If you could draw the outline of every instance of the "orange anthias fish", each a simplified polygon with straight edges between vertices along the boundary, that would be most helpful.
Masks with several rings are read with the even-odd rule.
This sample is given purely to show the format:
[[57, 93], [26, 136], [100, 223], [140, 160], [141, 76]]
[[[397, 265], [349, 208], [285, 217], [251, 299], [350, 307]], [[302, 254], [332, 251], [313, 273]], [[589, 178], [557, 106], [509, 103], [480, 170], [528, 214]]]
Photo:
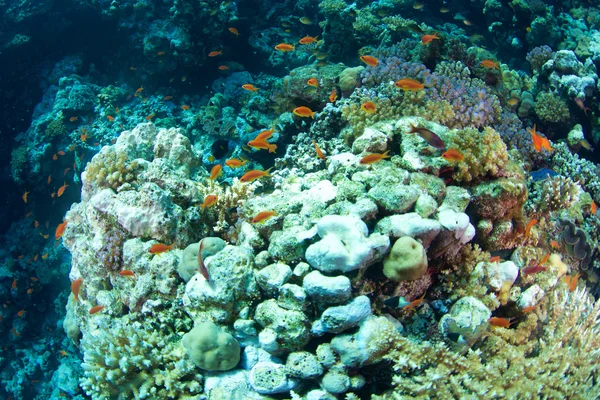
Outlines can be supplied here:
[[315, 87], [315, 88], [319, 86], [319, 83], [317, 79], [315, 78], [309, 78], [306, 83], [310, 86]]
[[549, 243], [550, 246], [555, 249], [560, 249], [561, 246], [558, 241], [554, 240], [551, 240]]
[[229, 67], [225, 65], [221, 65], [217, 68], [222, 71], [227, 70], [229, 70]]
[[459, 150], [452, 148], [451, 148], [442, 154], [442, 157], [448, 161], [457, 162], [463, 161], [464, 159], [464, 155]]
[[597, 211], [597, 206], [595, 202], [593, 201], [592, 201], [590, 206], [590, 210], [592, 215], [595, 215]]
[[265, 140], [255, 140], [257, 139], [250, 141], [246, 144], [249, 146], [256, 149], [260, 149], [267, 150], [271, 153], [275, 153], [277, 146], [278, 145], [272, 144], [271, 144]]
[[408, 311], [409, 311], [419, 306], [423, 301], [426, 294], [426, 291], [421, 297], [410, 302], [403, 307], [403, 310]]
[[362, 110], [369, 114], [373, 114], [376, 113], [377, 109], [376, 105], [373, 102], [369, 101], [362, 104], [361, 107]]
[[266, 170], [251, 170], [245, 173], [240, 179], [241, 182], [248, 183], [260, 178], [265, 177], [270, 177], [269, 171], [274, 167], [272, 167]]
[[63, 194], [65, 190], [69, 185], [65, 184], [67, 183], [65, 181], [64, 184], [60, 187], [59, 187], [57, 191], [57, 195], [59, 198]]
[[242, 85], [242, 88], [248, 91], [256, 92], [260, 89], [256, 87], [252, 84], [246, 84]]
[[385, 158], [389, 158], [392, 157], [388, 155], [389, 151], [388, 149], [386, 152], [382, 153], [375, 153], [369, 154], [365, 156], [360, 160], [360, 164], [371, 164], [379, 161]]
[[60, 150], [57, 152], [58, 155], [63, 156], [66, 154], [64, 151]]
[[324, 160], [327, 158], [314, 140], [312, 142], [315, 148], [318, 158]]
[[273, 126], [271, 129], [262, 131], [256, 136], [254, 140], [267, 140], [275, 133], [274, 128]]
[[261, 211], [263, 212], [259, 212], [252, 220], [253, 225], [254, 224], [263, 222], [272, 217], [277, 215], [275, 211]]
[[525, 230], [525, 235], [527, 239], [530, 235], [532, 227], [539, 221], [536, 219], [531, 219], [527, 224]]
[[205, 198], [203, 203], [201, 207], [203, 211], [207, 208], [212, 206], [215, 205], [218, 199], [218, 196], [216, 195], [207, 195]]
[[153, 244], [148, 251], [152, 254], [157, 254], [169, 251], [173, 249], [175, 244], [175, 243], [170, 244], [172, 245], [168, 245], [161, 243], [155, 243], [157, 244]]
[[220, 164], [216, 164], [211, 170], [209, 179], [211, 180], [215, 180], [216, 179], [222, 174], [222, 165]]
[[70, 117], [69, 121], [72, 122], [74, 122], [78, 120], [78, 116], [72, 116], [74, 117]]
[[493, 68], [500, 70], [500, 68], [499, 63], [492, 60], [486, 59], [487, 60], [483, 60], [480, 64], [482, 67], [490, 69], [495, 69]]
[[580, 109], [584, 111], [584, 112], [587, 117], [587, 112], [592, 110], [590, 108], [586, 107], [583, 100], [579, 98], [575, 98], [574, 101]]
[[190, 106], [186, 105], [182, 105], [181, 108], [184, 110], [190, 110]]
[[394, 83], [394, 86], [405, 91], [419, 91], [424, 89], [424, 84], [417, 81], [413, 79], [408, 78], [404, 78], [404, 79], [399, 80]]
[[165, 51], [158, 51], [157, 54], [157, 56], [161, 56], [166, 54]]
[[294, 114], [301, 117], [310, 117], [314, 119], [314, 114], [315, 116], [316, 112], [314, 112], [308, 107], [305, 106], [296, 107], [293, 111]]
[[434, 40], [438, 40], [442, 39], [437, 35], [437, 32], [432, 35], [430, 35], [426, 34], [421, 37], [421, 44], [424, 45], [431, 43]]
[[149, 121], [153, 119], [154, 117], [155, 119], [155, 115], [154, 113], [149, 115], [145, 118], [147, 120], [145, 121]]
[[283, 52], [290, 52], [295, 50], [295, 46], [292, 45], [287, 43], [280, 43], [274, 47], [274, 49]]
[[101, 311], [106, 307], [102, 305], [92, 307], [89, 311], [89, 314], [95, 314]]
[[67, 225], [67, 221], [66, 220], [57, 226], [55, 233], [55, 237], [57, 241], [63, 234]]
[[318, 41], [317, 40], [318, 36], [313, 37], [309, 36], [305, 36], [299, 40], [299, 43], [305, 45], [313, 43]]
[[111, 122], [115, 121], [114, 120], [114, 117], [110, 115], [107, 115], [106, 118]]
[[72, 282], [71, 286], [71, 290], [74, 296], [75, 301], [79, 302], [79, 295], [81, 286], [83, 282], [83, 278], [79, 278]]
[[567, 286], [570, 292], [572, 292], [576, 289], [579, 276], [579, 272], [574, 275], [569, 276], [569, 275], [564, 276], [563, 279]]
[[222, 50], [218, 51], [213, 51], [208, 54], [208, 57], [215, 57], [221, 55], [222, 55]]
[[17, 313], [18, 318], [19, 317], [23, 317], [25, 313], [25, 310], [23, 309], [21, 310]]
[[337, 94], [336, 89], [333, 89], [329, 97], [329, 101], [334, 104], [337, 99]]
[[500, 256], [494, 256], [490, 258], [489, 262], [492, 263], [499, 263], [501, 260]]
[[231, 168], [236, 168], [244, 166], [247, 162], [247, 160], [232, 159], [228, 159], [225, 163], [225, 165]]
[[227, 29], [229, 30], [229, 31], [237, 37], [238, 35], [239, 37], [239, 32], [236, 28], [232, 27], [231, 27]]
[[367, 55], [363, 55], [359, 57], [361, 61], [365, 63], [367, 65], [373, 67], [377, 66], [379, 62], [379, 60], [375, 57]]
[[516, 322], [511, 319], [496, 317], [492, 317], [488, 319], [488, 323], [492, 326], [498, 327], [509, 328], [512, 323]]
[[22, 199], [24, 203], [27, 203], [28, 201], [28, 194], [31, 192], [25, 191], [23, 195], [22, 194]]
[[134, 277], [135, 279], [135, 275], [133, 271], [129, 270], [123, 270], [118, 273], [122, 276], [127, 276]]
[[548, 139], [539, 135], [536, 131], [536, 125], [535, 123], [532, 129], [528, 129], [528, 132], [532, 135], [532, 139], [534, 147], [534, 148], [537, 152], [541, 152], [542, 148], [547, 150], [548, 151], [552, 152], [553, 150]]
[[532, 311], [536, 309], [537, 306], [533, 305], [535, 306], [529, 306], [522, 309], [523, 314], [524, 313], [527, 313]]

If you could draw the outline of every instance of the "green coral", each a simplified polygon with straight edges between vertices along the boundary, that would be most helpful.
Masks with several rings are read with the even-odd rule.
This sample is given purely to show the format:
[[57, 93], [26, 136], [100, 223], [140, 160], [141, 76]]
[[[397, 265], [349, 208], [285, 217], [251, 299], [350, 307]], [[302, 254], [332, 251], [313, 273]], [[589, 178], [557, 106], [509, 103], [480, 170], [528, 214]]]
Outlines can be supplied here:
[[68, 134], [68, 130], [64, 123], [64, 119], [61, 115], [48, 124], [45, 130], [45, 134], [49, 140], [50, 140], [56, 137], [66, 136]]
[[136, 179], [137, 173], [141, 167], [137, 160], [128, 160], [127, 154], [118, 152], [113, 146], [106, 146], [96, 155], [92, 159], [86, 168], [82, 175], [82, 181], [88, 192], [93, 193], [98, 189], [110, 188], [117, 190], [123, 185], [127, 183], [133, 183]]
[[22, 176], [25, 172], [28, 161], [28, 151], [27, 146], [22, 145], [12, 150], [11, 156], [11, 176], [18, 182], [22, 181]]
[[547, 123], [561, 123], [566, 122], [570, 119], [569, 109], [564, 100], [550, 92], [540, 92], [536, 97], [534, 109], [538, 117], [543, 121]]
[[343, 0], [324, 0], [319, 3], [319, 7], [325, 15], [330, 14], [336, 14], [341, 12], [347, 7], [347, 3]]
[[446, 140], [446, 147], [456, 149], [462, 152], [465, 159], [455, 164], [455, 171], [453, 178], [458, 181], [467, 182], [487, 176], [495, 177], [500, 175], [503, 170], [507, 167], [509, 160], [509, 155], [506, 146], [498, 132], [496, 132], [493, 128], [487, 127], [481, 132], [473, 128], [451, 131]]

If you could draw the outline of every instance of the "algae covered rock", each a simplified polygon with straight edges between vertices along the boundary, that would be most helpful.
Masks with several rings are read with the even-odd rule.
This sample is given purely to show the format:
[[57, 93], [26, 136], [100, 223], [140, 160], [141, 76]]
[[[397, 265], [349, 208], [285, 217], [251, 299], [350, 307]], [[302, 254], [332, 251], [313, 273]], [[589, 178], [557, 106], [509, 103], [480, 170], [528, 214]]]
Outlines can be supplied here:
[[491, 316], [490, 310], [479, 300], [469, 295], [458, 300], [452, 307], [449, 313], [445, 314], [440, 320], [438, 326], [441, 333], [447, 338], [449, 343], [457, 350], [465, 350], [481, 337], [488, 327], [488, 321]]
[[396, 281], [404, 281], [415, 280], [424, 275], [427, 269], [427, 256], [422, 244], [409, 236], [405, 236], [398, 239], [393, 245], [390, 254], [384, 259], [384, 275], [389, 279]]
[[182, 343], [186, 350], [191, 360], [200, 368], [210, 371], [225, 371], [234, 368], [240, 360], [240, 346], [236, 339], [228, 333], [221, 330], [218, 326], [208, 320], [198, 325], [182, 337]]

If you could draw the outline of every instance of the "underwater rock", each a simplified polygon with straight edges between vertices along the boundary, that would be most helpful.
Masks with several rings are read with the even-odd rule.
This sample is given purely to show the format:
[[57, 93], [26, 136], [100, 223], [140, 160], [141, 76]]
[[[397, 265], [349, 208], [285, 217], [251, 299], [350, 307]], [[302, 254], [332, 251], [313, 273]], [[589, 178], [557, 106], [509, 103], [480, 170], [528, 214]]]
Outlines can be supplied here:
[[320, 305], [327, 304], [342, 304], [349, 300], [351, 296], [351, 284], [350, 279], [342, 275], [330, 277], [322, 275], [320, 271], [312, 271], [304, 277], [302, 286], [311, 299], [315, 301]]
[[181, 342], [186, 349], [188, 355], [193, 362], [200, 368], [210, 371], [225, 371], [234, 368], [238, 363], [240, 359], [240, 346], [236, 339], [228, 333], [223, 331], [216, 325], [210, 321], [206, 321], [196, 326], [189, 332], [184, 335]]
[[465, 212], [471, 200], [471, 195], [467, 189], [457, 186], [447, 186], [446, 189], [446, 194], [442, 203], [438, 209], [439, 212], [443, 211], [448, 209], [458, 213]]
[[465, 351], [477, 341], [488, 328], [488, 321], [491, 316], [490, 310], [479, 300], [473, 297], [468, 296], [460, 299], [451, 307], [450, 312], [442, 316], [438, 324], [439, 331], [447, 340], [451, 347], [460, 352]]
[[534, 284], [522, 292], [517, 302], [520, 309], [524, 309], [530, 307], [536, 306], [545, 296], [545, 292], [538, 284]]
[[396, 240], [388, 256], [384, 259], [383, 266], [383, 273], [389, 279], [395, 281], [408, 281], [418, 279], [425, 274], [427, 267], [427, 255], [422, 244], [407, 235]]
[[281, 263], [275, 263], [263, 268], [255, 273], [256, 282], [261, 289], [269, 296], [273, 297], [278, 293], [281, 286], [285, 284], [292, 274], [292, 270], [288, 265]]
[[341, 371], [337, 370], [330, 370], [325, 374], [321, 380], [321, 385], [326, 391], [330, 393], [337, 394], [345, 393], [350, 387], [350, 380], [349, 376]]
[[285, 366], [289, 375], [301, 379], [309, 379], [316, 378], [322, 375], [324, 371], [322, 366], [315, 355], [307, 351], [292, 352], [288, 355]]
[[209, 399], [233, 399], [256, 400], [262, 400], [265, 398], [251, 389], [248, 380], [248, 372], [238, 368], [237, 370], [229, 371], [213, 376], [207, 376], [204, 385], [204, 391]]
[[408, 185], [389, 185], [389, 182], [382, 181], [369, 190], [367, 194], [382, 210], [385, 213], [402, 213], [406, 212], [412, 208], [419, 197], [420, 193], [418, 189]]
[[371, 314], [371, 307], [369, 298], [365, 296], [358, 296], [346, 305], [341, 306], [329, 307], [324, 311], [319, 320], [315, 321], [310, 331], [316, 335], [321, 335], [325, 333], [340, 333], [359, 324], [365, 318]]
[[305, 258], [311, 266], [323, 272], [333, 272], [337, 271], [346, 272], [366, 268], [378, 259], [389, 247], [389, 237], [375, 233], [367, 238], [368, 230], [366, 224], [355, 216], [328, 215], [320, 219], [317, 225], [317, 232], [322, 239], [307, 248]]
[[415, 212], [421, 216], [421, 217], [426, 218], [430, 216], [436, 212], [438, 205], [435, 199], [430, 195], [426, 193], [421, 193], [418, 198], [415, 204]]
[[448, 209], [438, 212], [438, 220], [446, 230], [453, 232], [455, 238], [462, 244], [468, 243], [475, 235], [475, 229], [471, 223], [470, 225], [470, 220], [467, 214], [463, 213], [458, 213]]
[[360, 81], [360, 76], [361, 72], [365, 69], [363, 66], [358, 66], [356, 67], [350, 67], [345, 69], [340, 73], [339, 77], [338, 84], [342, 92], [345, 93], [349, 92], [359, 85]]
[[293, 226], [282, 231], [276, 231], [272, 233], [269, 239], [269, 244], [268, 253], [274, 258], [286, 263], [293, 263], [302, 260], [306, 247], [304, 241], [300, 235], [306, 230], [300, 226]]
[[376, 129], [368, 126], [360, 136], [356, 138], [352, 144], [352, 151], [354, 154], [371, 153], [383, 153], [387, 150], [388, 144], [388, 138], [386, 134]]
[[277, 304], [277, 300], [273, 299], [269, 299], [259, 304], [256, 308], [254, 320], [264, 328], [259, 334], [259, 340], [261, 347], [270, 353], [276, 355], [283, 354], [288, 352], [301, 350], [308, 342], [310, 338], [310, 333], [308, 328], [310, 324], [308, 319], [304, 313], [299, 311], [284, 309]]
[[281, 364], [264, 361], [258, 363], [251, 368], [248, 378], [250, 386], [257, 392], [261, 394], [272, 394], [288, 392], [296, 387], [299, 382], [295, 379], [288, 377], [285, 366]]
[[308, 305], [307, 296], [305, 289], [300, 286], [293, 284], [286, 283], [279, 288], [279, 292], [277, 298], [277, 304], [281, 307], [285, 309], [290, 310], [302, 311], [306, 309]]
[[255, 365], [259, 362], [265, 362], [282, 363], [281, 359], [272, 355], [268, 352], [261, 348], [251, 344], [244, 347], [242, 353], [240, 366], [245, 370], [249, 370]]

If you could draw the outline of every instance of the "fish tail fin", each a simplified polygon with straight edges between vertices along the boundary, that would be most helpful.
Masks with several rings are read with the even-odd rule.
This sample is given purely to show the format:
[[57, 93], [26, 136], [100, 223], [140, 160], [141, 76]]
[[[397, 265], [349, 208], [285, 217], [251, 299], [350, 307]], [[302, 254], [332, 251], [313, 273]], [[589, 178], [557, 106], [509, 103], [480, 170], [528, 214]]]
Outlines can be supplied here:
[[382, 158], [390, 158], [391, 156], [389, 154], [390, 150], [386, 150], [382, 155]]
[[413, 134], [417, 132], [417, 128], [411, 121], [410, 124], [410, 129], [404, 133]]
[[265, 172], [265, 176], [271, 176], [270, 173], [270, 172], [273, 167], [268, 168]]

